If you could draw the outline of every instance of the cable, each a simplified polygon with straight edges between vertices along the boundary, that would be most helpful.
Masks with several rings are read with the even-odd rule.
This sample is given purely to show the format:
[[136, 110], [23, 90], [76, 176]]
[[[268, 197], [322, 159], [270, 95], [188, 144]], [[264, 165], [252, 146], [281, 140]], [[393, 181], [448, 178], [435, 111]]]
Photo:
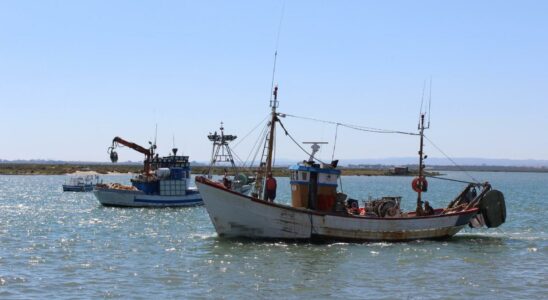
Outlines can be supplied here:
[[334, 158], [335, 152], [337, 140], [338, 130], [339, 124], [337, 124], [336, 126], [335, 135], [333, 148], [332, 157], [331, 161], [332, 160], [333, 162]]
[[439, 148], [436, 144], [425, 135], [424, 136], [425, 140], [426, 139], [440, 152], [450, 161], [458, 168], [473, 180], [474, 182], [479, 184], [480, 182], [459, 165]]
[[[276, 147], [277, 140], [274, 136], [273, 146], [273, 150], [272, 153], [273, 151], [272, 160], [272, 167], [276, 166], [275, 165], [276, 157], [276, 152], [277, 148]], [[276, 132], [275, 133], [276, 135]]]
[[[247, 160], [249, 161], [249, 158], [253, 152], [254, 150], [255, 152], [255, 154], [252, 161], [250, 162], [249, 167], [250, 168], [252, 167], [260, 150], [260, 142], [266, 138], [268, 124], [266, 124], [256, 142], [254, 146], [251, 150], [249, 155], [248, 156]], [[257, 148], [256, 149], [256, 150], [253, 149]]]
[[250, 131], [242, 138], [231, 148], [234, 149], [244, 140], [260, 126], [270, 115], [269, 113], [264, 119], [263, 119]]
[[[292, 137], [286, 129], [285, 127], [279, 119], [278, 120], [278, 121], [280, 124], [285, 133], [303, 152], [312, 157], [312, 154], [307, 151]], [[325, 165], [327, 165], [328, 164], [324, 162], [319, 159], [314, 157], [314, 159], [321, 163]]]
[[445, 178], [434, 176], [426, 175], [426, 177], [442, 180], [451, 181], [455, 182], [471, 184], [478, 185], [478, 186], [482, 184], [477, 182], [472, 182], [461, 180], [453, 179], [449, 178]]
[[430, 127], [430, 123], [431, 117], [430, 119], [431, 113], [431, 108], [432, 92], [432, 76], [430, 79], [430, 89], [429, 94], [428, 111], [428, 127]]
[[298, 116], [290, 114], [282, 113], [278, 113], [278, 115], [284, 117], [284, 116], [308, 120], [325, 123], [342, 126], [345, 127], [361, 131], [376, 133], [399, 134], [418, 136], [418, 133], [414, 133], [394, 130], [382, 129], [376, 128], [357, 125], [341, 123], [337, 122], [318, 119], [314, 118]]

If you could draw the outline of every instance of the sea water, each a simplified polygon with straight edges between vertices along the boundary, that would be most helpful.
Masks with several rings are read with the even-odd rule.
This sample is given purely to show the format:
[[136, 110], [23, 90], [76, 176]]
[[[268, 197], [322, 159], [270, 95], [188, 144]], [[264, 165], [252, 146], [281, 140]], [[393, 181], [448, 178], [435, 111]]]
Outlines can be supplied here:
[[[66, 176], [0, 176], [0, 299], [54, 298], [59, 299], [90, 298], [135, 298], [139, 299], [190, 298], [366, 298], [383, 299], [406, 298], [413, 299], [434, 298], [455, 299], [484, 298], [488, 299], [545, 298], [548, 293], [548, 250], [547, 217], [548, 173], [530, 173], [446, 172], [446, 177], [464, 180], [488, 181], [506, 195], [507, 222], [497, 229], [465, 229], [452, 238], [442, 241], [417, 241], [401, 243], [333, 243], [321, 244], [282, 242], [260, 242], [219, 239], [204, 207], [155, 209], [102, 207], [91, 193], [62, 192], [61, 186]], [[411, 177], [380, 177], [354, 176], [342, 178], [342, 190], [354, 198], [363, 200], [386, 195], [403, 196], [402, 207], [413, 210], [417, 195], [411, 190]], [[445, 207], [465, 185], [430, 178], [429, 190], [424, 197], [435, 207]], [[278, 202], [290, 203], [288, 178], [278, 178]], [[129, 183], [129, 176], [103, 176], [104, 181]]]

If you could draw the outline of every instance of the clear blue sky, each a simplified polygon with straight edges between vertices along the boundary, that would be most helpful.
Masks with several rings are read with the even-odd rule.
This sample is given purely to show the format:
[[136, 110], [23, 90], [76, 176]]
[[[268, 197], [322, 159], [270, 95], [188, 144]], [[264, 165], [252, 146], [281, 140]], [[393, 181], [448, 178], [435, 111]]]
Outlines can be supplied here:
[[[206, 135], [224, 121], [228, 132], [243, 136], [267, 115], [273, 58], [283, 1], [37, 1], [0, 1], [0, 86], [2, 159], [47, 159], [105, 161], [107, 147], [114, 136], [118, 135], [143, 145], [154, 137], [154, 127], [158, 123], [158, 144], [161, 154], [167, 154], [175, 137], [177, 146], [193, 160], [209, 160], [210, 148]], [[450, 156], [523, 159], [548, 159], [548, 19], [548, 1], [287, 1], [282, 19], [276, 80], [280, 86], [280, 112], [375, 127], [411, 131], [416, 130], [423, 83], [425, 79], [433, 78], [432, 128], [426, 134]], [[377, 158], [415, 156], [419, 142], [415, 137], [375, 135], [340, 128], [336, 156], [340, 158]], [[318, 140], [331, 142], [320, 155], [330, 159], [334, 133], [334, 126], [286, 119], [285, 124], [299, 141]], [[286, 137], [279, 135], [277, 153], [279, 157], [298, 160], [306, 158]], [[238, 146], [235, 151], [244, 159], [255, 139], [254, 135]], [[120, 160], [140, 160], [140, 154], [124, 149], [119, 151]], [[426, 150], [431, 156], [442, 156], [428, 143]]]

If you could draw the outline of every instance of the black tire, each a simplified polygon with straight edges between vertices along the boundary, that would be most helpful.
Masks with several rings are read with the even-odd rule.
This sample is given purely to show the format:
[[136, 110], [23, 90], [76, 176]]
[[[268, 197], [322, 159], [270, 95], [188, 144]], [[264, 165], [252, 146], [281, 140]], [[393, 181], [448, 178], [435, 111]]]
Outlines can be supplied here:
[[494, 228], [499, 226], [505, 222], [506, 218], [506, 209], [504, 197], [503, 193], [497, 190], [491, 190], [480, 200], [479, 207], [481, 213], [484, 219], [485, 223], [488, 228]]

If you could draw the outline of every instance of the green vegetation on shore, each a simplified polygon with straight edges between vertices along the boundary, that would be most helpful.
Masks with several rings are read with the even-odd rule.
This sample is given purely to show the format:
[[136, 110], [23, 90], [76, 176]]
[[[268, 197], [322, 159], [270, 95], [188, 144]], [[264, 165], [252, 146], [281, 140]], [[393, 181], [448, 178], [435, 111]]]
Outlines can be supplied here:
[[86, 164], [16, 164], [8, 163], [6, 164], [0, 164], [0, 174], [5, 175], [61, 175], [73, 173], [79, 171], [93, 171], [100, 174], [117, 173], [139, 173], [142, 169], [141, 165], [121, 165], [92, 164], [94, 165]]
[[[89, 172], [97, 172], [98, 174], [121, 173], [138, 173], [142, 171], [142, 165], [108, 164], [30, 164], [2, 163], [0, 166], [0, 174], [5, 175], [61, 175], [74, 173], [78, 171]], [[392, 175], [388, 167], [385, 169], [349, 168], [341, 168], [342, 175], [351, 176], [387, 176]], [[287, 167], [278, 167], [273, 169], [273, 175], [280, 177], [289, 176], [290, 173]], [[192, 168], [192, 174], [205, 174], [209, 168], [204, 166], [196, 166]], [[213, 173], [221, 175], [224, 174], [224, 167], [217, 167], [213, 169]], [[415, 175], [414, 171], [406, 175]]]

